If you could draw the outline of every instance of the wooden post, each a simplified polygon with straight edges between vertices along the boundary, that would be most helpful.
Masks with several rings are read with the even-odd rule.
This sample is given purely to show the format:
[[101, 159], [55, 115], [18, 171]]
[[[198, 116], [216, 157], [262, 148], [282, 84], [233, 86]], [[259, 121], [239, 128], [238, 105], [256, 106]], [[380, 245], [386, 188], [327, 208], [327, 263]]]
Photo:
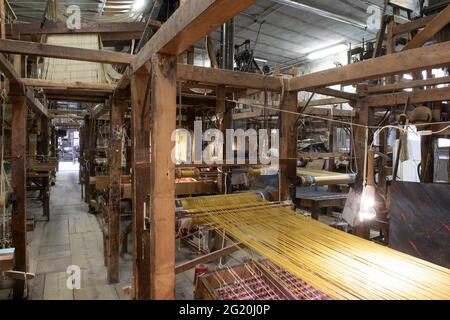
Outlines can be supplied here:
[[296, 117], [292, 114], [283, 111], [296, 112], [298, 104], [298, 92], [285, 92], [280, 109], [283, 110], [280, 115], [281, 119], [280, 128], [280, 163], [279, 186], [279, 193], [280, 201], [288, 200], [290, 197], [289, 187], [295, 185], [297, 176], [296, 170], [297, 164], [297, 139], [296, 128], [294, 128]]
[[86, 116], [84, 121], [85, 121], [83, 138], [84, 138], [83, 148], [84, 154], [83, 153], [84, 164], [83, 168], [84, 168], [83, 172], [84, 190], [84, 198], [86, 203], [89, 203], [90, 199], [90, 188], [89, 175], [90, 169], [89, 158], [90, 142], [91, 138], [90, 136], [91, 128], [91, 124], [92, 124], [90, 119], [89, 116]]
[[120, 254], [120, 227], [121, 201], [122, 149], [122, 145], [124, 118], [124, 114], [128, 107], [126, 103], [113, 98], [110, 114], [110, 136], [109, 169], [110, 184], [109, 191], [108, 221], [107, 256], [107, 265], [108, 281], [111, 283], [118, 283], [120, 280], [119, 270]]
[[[56, 171], [58, 171], [59, 165], [57, 149], [58, 140], [57, 135], [57, 131], [56, 129], [52, 124], [51, 129], [51, 135], [50, 139], [51, 143], [50, 154], [51, 157], [55, 157], [57, 160], [57, 166], [55, 170], [53, 171], [52, 172], [52, 176], [55, 177], [56, 175]], [[81, 145], [81, 138], [80, 140], [80, 147]], [[81, 131], [80, 133], [80, 138], [81, 136]], [[81, 151], [80, 154], [81, 156]]]
[[0, 38], [2, 39], [6, 39], [6, 33], [5, 22], [6, 16], [5, 5], [4, 0], [0, 0]]
[[[41, 123], [41, 136], [39, 148], [39, 153], [47, 158], [49, 155], [49, 122], [47, 117], [42, 114]], [[47, 172], [47, 176], [43, 180], [43, 216], [50, 220], [50, 172]]]
[[150, 196], [151, 212], [150, 223], [151, 233], [150, 249], [151, 261], [150, 277], [151, 283], [151, 299], [162, 300], [167, 300], [175, 298], [175, 205], [175, 165], [171, 158], [171, 154], [174, 147], [171, 137], [176, 128], [176, 56], [160, 55], [152, 57], [152, 119], [151, 142], [152, 149], [151, 158], [151, 192]]
[[[384, 157], [380, 157], [379, 164], [380, 171], [379, 174], [379, 188], [383, 195], [387, 196], [388, 187], [387, 184], [387, 161]], [[379, 151], [384, 154], [387, 154], [388, 144], [388, 130], [384, 130], [380, 132], [379, 137]]]
[[86, 194], [88, 199], [89, 209], [91, 213], [94, 209], [91, 206], [90, 202], [92, 198], [96, 191], [95, 184], [90, 184], [90, 177], [95, 176], [95, 158], [96, 154], [97, 134], [97, 129], [96, 120], [90, 118], [89, 121], [90, 122], [89, 131], [87, 131], [88, 137], [88, 160], [87, 183], [88, 189], [87, 187]]
[[[387, 43], [386, 47], [387, 51], [387, 54], [391, 54], [395, 53], [396, 43], [396, 38], [394, 34], [393, 35], [393, 30], [395, 26], [395, 22], [393, 18], [389, 23], [387, 29], [388, 27], [387, 38]], [[386, 83], [392, 83], [395, 81], [395, 77], [387, 77], [386, 79]]]
[[134, 237], [134, 265], [133, 272], [134, 276], [133, 281], [134, 299], [141, 300], [150, 299], [150, 258], [149, 235], [145, 223], [144, 215], [146, 211], [145, 204], [147, 196], [150, 194], [150, 120], [150, 96], [149, 92], [150, 84], [150, 75], [145, 67], [133, 74], [130, 81], [131, 89], [132, 115], [131, 119], [132, 125], [132, 188], [133, 192], [132, 205], [133, 214], [132, 217], [132, 233]]
[[[447, 169], [448, 179], [448, 183], [450, 183], [450, 148], [448, 148], [448, 155], [449, 157]], [[450, 136], [447, 136], [447, 139], [450, 139]]]
[[[223, 134], [223, 137], [226, 137], [226, 130], [230, 128], [232, 121], [232, 112], [230, 111], [227, 112], [226, 93], [226, 88], [223, 86], [217, 86], [216, 91], [216, 113], [223, 115], [223, 119], [221, 125], [221, 130]], [[224, 174], [221, 172], [217, 175], [217, 182], [219, 194], [223, 194], [225, 190], [225, 184], [227, 183]], [[219, 167], [220, 171], [223, 171], [223, 167]]]
[[[12, 97], [12, 119], [11, 126], [12, 130], [11, 134], [12, 146], [11, 154], [12, 158], [12, 188], [14, 192], [15, 200], [12, 213], [12, 240], [15, 251], [15, 266], [13, 270], [27, 272], [27, 260], [26, 207], [26, 166], [27, 110], [26, 100], [25, 96], [21, 95]], [[14, 299], [23, 299], [24, 295], [24, 280], [16, 280], [13, 293]]]
[[421, 164], [421, 183], [434, 183], [434, 136], [424, 136], [421, 140], [421, 159], [422, 157]]
[[[85, 133], [87, 122], [86, 123], [87, 116], [85, 116], [84, 120], [84, 124], [80, 129], [80, 156], [79, 163], [80, 161], [79, 172], [79, 182], [81, 186], [81, 198], [85, 200], [85, 192], [84, 187], [85, 183], [84, 178], [85, 180], [85, 160], [86, 140]], [[59, 160], [59, 155], [57, 157]]]

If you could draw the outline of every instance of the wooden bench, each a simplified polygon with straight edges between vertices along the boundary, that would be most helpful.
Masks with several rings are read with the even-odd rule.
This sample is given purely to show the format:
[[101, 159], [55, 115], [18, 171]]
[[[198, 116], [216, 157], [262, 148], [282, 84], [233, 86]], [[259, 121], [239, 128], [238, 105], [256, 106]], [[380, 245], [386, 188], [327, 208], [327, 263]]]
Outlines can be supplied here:
[[306, 208], [310, 210], [312, 214], [312, 219], [318, 220], [319, 218], [320, 209], [325, 208], [332, 208], [334, 207], [344, 209], [348, 194], [344, 193], [340, 193], [319, 191], [297, 191], [295, 203], [297, 207]]

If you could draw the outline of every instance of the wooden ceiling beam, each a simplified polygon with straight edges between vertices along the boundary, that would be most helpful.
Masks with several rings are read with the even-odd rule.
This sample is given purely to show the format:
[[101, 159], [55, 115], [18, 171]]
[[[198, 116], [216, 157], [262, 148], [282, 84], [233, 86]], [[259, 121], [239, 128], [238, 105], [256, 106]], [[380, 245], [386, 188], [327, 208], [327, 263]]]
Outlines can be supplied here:
[[438, 14], [438, 15], [433, 18], [431, 22], [410, 41], [402, 50], [403, 51], [421, 47], [422, 46], [439, 32], [446, 26], [450, 23], [450, 5]]
[[112, 92], [108, 91], [95, 90], [81, 89], [75, 89], [55, 88], [46, 88], [48, 89], [44, 89], [45, 94], [48, 95], [59, 96], [63, 95], [74, 96], [79, 96], [94, 97], [105, 98], [105, 99], [112, 95]]
[[307, 101], [300, 101], [299, 104], [299, 108], [310, 107], [322, 106], [333, 105], [348, 103], [352, 102], [351, 101], [346, 99], [336, 98], [332, 98], [330, 99], [323, 99], [311, 100], [309, 104], [307, 106]]
[[66, 95], [47, 95], [46, 98], [50, 101], [55, 101], [76, 102], [85, 102], [100, 103], [104, 103], [107, 99], [104, 97], [81, 96], [77, 95], [78, 96]]
[[390, 106], [405, 105], [408, 101], [410, 105], [411, 104], [417, 104], [429, 102], [446, 101], [450, 101], [450, 87], [445, 88], [421, 90], [413, 92], [403, 92], [381, 95], [368, 96], [368, 97], [362, 99], [362, 101], [370, 107], [383, 107]]
[[290, 79], [289, 91], [310, 91], [314, 89], [340, 84], [354, 84], [363, 81], [374, 79], [425, 69], [442, 67], [450, 65], [450, 42], [446, 42], [431, 46], [408, 50], [408, 51], [384, 56], [344, 66], [344, 67], [325, 70]]
[[239, 72], [228, 70], [194, 66], [185, 64], [179, 64], [177, 67], [177, 79], [182, 81], [199, 82], [197, 83], [229, 86], [238, 88], [241, 87], [251, 89], [257, 89], [278, 92], [282, 91], [282, 82], [279, 78], [252, 73]]
[[19, 54], [31, 56], [36, 56], [53, 58], [73, 60], [113, 64], [128, 65], [133, 61], [133, 55], [125, 53], [108, 51], [77, 48], [45, 44], [14, 40], [0, 40], [0, 52], [14, 54]]
[[58, 89], [62, 89], [91, 90], [95, 90], [109, 92], [113, 92], [116, 88], [116, 84], [100, 83], [76, 82], [62, 81], [27, 78], [28, 79], [22, 79], [24, 84], [27, 86], [48, 89], [53, 88]]
[[[43, 35], [66, 34], [92, 34], [90, 33], [100, 34], [103, 36], [113, 34], [117, 34], [142, 33], [145, 27], [145, 22], [127, 22], [105, 23], [88, 23], [90, 24], [82, 23], [80, 29], [68, 29], [66, 23], [55, 23], [47, 22], [41, 29], [40, 22], [32, 22], [34, 23], [6, 24], [6, 34], [7, 38], [19, 39], [25, 36]], [[155, 28], [161, 28], [161, 22], [157, 21], [149, 21], [150, 25]]]
[[428, 16], [418, 19], [412, 21], [407, 23], [401, 24], [394, 26], [393, 31], [393, 35], [396, 35], [408, 33], [422, 28], [429, 24], [435, 17], [437, 15], [430, 15], [432, 16]]
[[339, 98], [349, 100], [357, 100], [357, 96], [356, 94], [342, 91], [329, 88], [319, 88], [312, 91], [315, 92], [315, 93], [327, 96]]
[[430, 86], [434, 86], [442, 84], [450, 84], [450, 76], [445, 76], [447, 77], [442, 77], [423, 80], [416, 80], [400, 82], [392, 84], [381, 86], [376, 86], [368, 87], [368, 93], [373, 94], [386, 93], [398, 91], [406, 89]]

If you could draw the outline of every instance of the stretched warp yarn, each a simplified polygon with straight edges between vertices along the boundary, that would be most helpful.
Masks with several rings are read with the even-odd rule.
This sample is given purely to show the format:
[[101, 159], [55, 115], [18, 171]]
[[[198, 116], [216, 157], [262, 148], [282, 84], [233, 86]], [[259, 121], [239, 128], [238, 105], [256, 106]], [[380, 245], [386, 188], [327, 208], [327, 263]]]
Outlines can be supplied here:
[[182, 200], [183, 207], [193, 214], [209, 212], [201, 217], [202, 222], [216, 224], [251, 249], [270, 260], [280, 267], [313, 286], [333, 299], [446, 299], [450, 299], [450, 270], [343, 232], [316, 221], [296, 214], [291, 209], [262, 201], [255, 193], [193, 198]]

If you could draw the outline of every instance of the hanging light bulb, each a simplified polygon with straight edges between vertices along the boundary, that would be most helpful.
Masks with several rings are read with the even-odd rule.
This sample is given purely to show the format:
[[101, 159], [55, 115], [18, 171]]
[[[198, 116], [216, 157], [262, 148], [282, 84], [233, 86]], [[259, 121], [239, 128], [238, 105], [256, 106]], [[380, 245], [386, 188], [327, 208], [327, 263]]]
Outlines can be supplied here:
[[143, 11], [144, 8], [146, 4], [146, 0], [135, 0], [135, 4], [134, 2], [132, 9], [134, 12], [138, 12]]
[[361, 221], [374, 219], [376, 217], [375, 204], [376, 191], [374, 186], [372, 185], [366, 185], [363, 190], [362, 196], [361, 197], [361, 201], [359, 215]]
[[376, 212], [375, 208], [376, 202], [376, 192], [374, 174], [374, 157], [375, 153], [373, 149], [368, 150], [367, 163], [367, 183], [364, 187], [361, 197], [360, 206], [359, 216], [361, 221], [374, 219], [376, 216]]

